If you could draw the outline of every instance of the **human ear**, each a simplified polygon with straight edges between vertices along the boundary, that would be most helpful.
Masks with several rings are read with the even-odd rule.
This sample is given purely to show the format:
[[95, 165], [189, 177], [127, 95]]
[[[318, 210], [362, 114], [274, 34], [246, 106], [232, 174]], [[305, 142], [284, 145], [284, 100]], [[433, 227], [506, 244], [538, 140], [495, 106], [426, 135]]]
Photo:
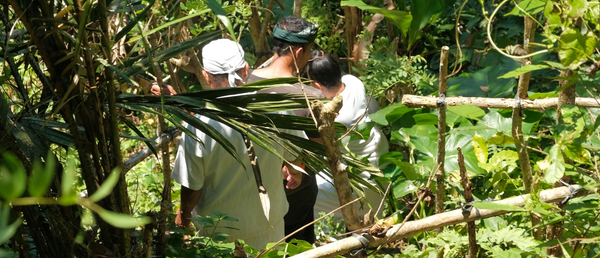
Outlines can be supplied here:
[[246, 62], [244, 67], [241, 70], [241, 76], [244, 81], [245, 84], [245, 79], [248, 77], [249, 73], [249, 64]]
[[211, 85], [212, 83], [212, 78], [211, 78], [209, 73], [207, 71], [203, 70], [202, 69], [202, 74], [208, 84]]

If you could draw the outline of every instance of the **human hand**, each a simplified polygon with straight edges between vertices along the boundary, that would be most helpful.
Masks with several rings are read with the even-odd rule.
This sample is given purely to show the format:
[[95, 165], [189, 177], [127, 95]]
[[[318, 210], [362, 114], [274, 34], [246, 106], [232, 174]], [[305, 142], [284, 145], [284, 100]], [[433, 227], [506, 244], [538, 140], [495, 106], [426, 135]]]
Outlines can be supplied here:
[[282, 168], [282, 170], [283, 178], [287, 181], [286, 188], [289, 189], [294, 189], [298, 187], [301, 184], [302, 180], [302, 172], [296, 169], [291, 165], [286, 163]]
[[192, 220], [188, 219], [192, 217], [191, 211], [185, 214], [184, 213], [180, 208], [176, 211], [175, 224], [181, 228], [186, 229], [186, 228], [193, 232], [194, 230], [192, 226], [191, 225], [191, 221]]
[[167, 96], [171, 95], [175, 95], [177, 94], [175, 90], [174, 90], [172, 86], [165, 83], [163, 83], [161, 88], [156, 84], [151, 87], [151, 91], [152, 95], [160, 96], [162, 90], [162, 94]]

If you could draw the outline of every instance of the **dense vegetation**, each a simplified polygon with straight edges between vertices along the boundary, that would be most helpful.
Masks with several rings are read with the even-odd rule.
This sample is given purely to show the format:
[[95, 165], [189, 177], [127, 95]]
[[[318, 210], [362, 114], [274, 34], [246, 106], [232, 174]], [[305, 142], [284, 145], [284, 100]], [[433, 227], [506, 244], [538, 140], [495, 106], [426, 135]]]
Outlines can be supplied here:
[[[221, 101], [217, 97], [255, 90], [270, 84], [295, 82], [286, 78], [245, 88], [209, 90], [202, 76], [198, 53], [204, 43], [221, 36], [236, 39], [245, 48], [247, 61], [255, 68], [269, 58], [272, 26], [282, 16], [296, 14], [321, 25], [315, 46], [337, 57], [346, 72], [359, 76], [383, 108], [369, 118], [383, 128], [390, 142], [390, 153], [380, 159], [389, 164], [371, 179], [392, 182], [384, 209], [397, 222], [420, 219], [436, 214], [436, 200], [446, 211], [460, 208], [464, 201], [459, 171], [457, 146], [462, 150], [475, 201], [506, 198], [531, 193], [523, 208], [507, 207], [512, 213], [477, 221], [477, 240], [481, 257], [598, 257], [600, 253], [600, 205], [598, 197], [600, 134], [599, 108], [577, 106], [576, 97], [597, 98], [598, 90], [600, 3], [586, 0], [463, 0], [401, 0], [359, 1], [283, 0], [85, 1], [6, 0], [1, 7], [0, 130], [0, 241], [0, 256], [42, 257], [83, 256], [137, 257], [152, 254], [180, 257], [198, 254], [210, 257], [233, 256], [234, 243], [223, 243], [223, 235], [219, 233], [219, 221], [236, 219], [216, 211], [213, 217], [195, 219], [204, 226], [205, 237], [193, 237], [184, 245], [183, 231], [171, 222], [178, 206], [179, 188], [170, 182], [169, 172], [177, 142], [153, 148], [154, 136], [174, 126], [187, 133], [181, 121], [206, 130], [206, 125], [186, 112], [217, 115], [264, 147], [280, 140], [312, 151], [303, 154], [311, 167], [324, 167], [322, 146], [275, 132], [267, 128], [314, 128], [313, 120], [294, 117], [275, 119], [257, 113], [305, 107], [305, 102], [276, 97], [252, 99], [242, 96], [232, 101]], [[410, 108], [400, 101], [407, 95], [438, 95], [441, 46], [450, 46], [446, 96], [532, 99], [559, 98], [559, 108], [535, 109], [489, 109], [470, 105], [448, 106], [445, 127], [445, 178], [425, 185], [437, 168], [439, 108]], [[465, 257], [469, 251], [465, 223], [445, 227], [441, 232], [424, 232], [389, 244], [373, 256], [424, 257]], [[540, 202], [539, 191], [561, 186], [560, 181], [581, 185], [588, 194], [560, 205]], [[345, 230], [340, 222], [329, 218], [318, 224], [320, 246]], [[167, 82], [186, 96], [149, 97], [148, 88], [154, 82]], [[314, 248], [303, 241], [293, 241], [266, 255], [276, 257], [295, 254]], [[148, 146], [151, 155], [132, 168], [126, 160]], [[366, 169], [359, 157], [345, 156], [353, 175]], [[219, 133], [210, 134], [224, 146], [230, 145]], [[246, 247], [252, 256], [266, 247]], [[364, 135], [370, 128], [366, 126], [355, 129]], [[523, 125], [515, 132], [515, 118]], [[441, 186], [445, 196], [434, 195]]]

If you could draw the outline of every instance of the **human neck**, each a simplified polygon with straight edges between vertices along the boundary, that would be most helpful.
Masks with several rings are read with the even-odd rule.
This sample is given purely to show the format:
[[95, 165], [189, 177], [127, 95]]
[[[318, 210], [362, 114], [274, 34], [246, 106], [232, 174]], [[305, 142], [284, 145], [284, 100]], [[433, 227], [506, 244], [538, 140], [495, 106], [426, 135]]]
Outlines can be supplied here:
[[213, 81], [210, 85], [210, 87], [211, 89], [226, 88], [230, 87], [230, 85], [228, 81], [226, 80], [224, 80], [218, 83], [214, 82]]
[[291, 54], [284, 56], [279, 56], [276, 52], [270, 65], [266, 68], [258, 69], [253, 72], [254, 75], [265, 78], [274, 78], [289, 77], [293, 77], [293, 72], [296, 71], [296, 67], [294, 63], [294, 58]]
[[[340, 86], [337, 87], [332, 89], [328, 89], [324, 87], [322, 89], [323, 95], [328, 99], [332, 99], [343, 92], [345, 88], [345, 84], [341, 83], [340, 82]], [[326, 90], [323, 90], [324, 89]]]

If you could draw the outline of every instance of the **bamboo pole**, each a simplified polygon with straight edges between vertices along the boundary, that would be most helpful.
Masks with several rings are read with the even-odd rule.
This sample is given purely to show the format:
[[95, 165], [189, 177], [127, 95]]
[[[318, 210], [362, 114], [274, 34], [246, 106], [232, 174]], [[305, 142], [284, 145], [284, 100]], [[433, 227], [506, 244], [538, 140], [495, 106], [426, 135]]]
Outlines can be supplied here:
[[[323, 140], [323, 143], [327, 158], [332, 171], [334, 184], [338, 195], [340, 207], [347, 203], [353, 201], [352, 191], [350, 185], [346, 168], [341, 163], [340, 159], [341, 155], [334, 126], [334, 120], [342, 106], [342, 96], [338, 95], [331, 101], [324, 105], [319, 99], [312, 102], [313, 112], [318, 124], [318, 130]], [[355, 207], [351, 205], [341, 208], [343, 218], [347, 228], [352, 231], [362, 228]]]
[[[439, 104], [438, 125], [438, 145], [436, 177], [436, 213], [439, 214], [444, 212], [444, 201], [445, 191], [444, 187], [445, 175], [444, 171], [445, 149], [446, 119], [446, 107], [444, 103]], [[447, 83], [447, 75], [449, 48], [445, 46], [441, 48], [439, 86], [439, 98], [441, 99], [445, 98]], [[442, 229], [440, 228], [436, 232], [441, 233]]]
[[[444, 212], [445, 186], [445, 173], [444, 169], [445, 153], [446, 116], [446, 108], [445, 101], [447, 84], [449, 47], [443, 46], [441, 50], [439, 74], [439, 87], [438, 91], [439, 101], [437, 106], [439, 107], [438, 120], [438, 141], [437, 164], [437, 168], [435, 173], [436, 181], [436, 196], [435, 200], [436, 214], [440, 214]], [[443, 249], [439, 249], [437, 258], [442, 258], [444, 255]], [[441, 226], [440, 228], [436, 229], [436, 233], [439, 234], [444, 230]]]
[[[402, 228], [400, 225], [393, 225], [383, 238], [377, 238], [370, 236], [365, 237], [369, 240], [369, 246], [374, 246], [408, 237], [422, 232], [429, 231], [446, 226], [478, 220], [510, 213], [510, 211], [492, 210], [473, 208], [467, 215], [460, 209], [434, 215], [415, 221], [406, 222]], [[299, 254], [293, 257], [300, 258], [311, 258], [332, 257], [337, 255], [341, 255], [362, 247], [361, 242], [356, 238], [351, 237], [328, 244]], [[571, 195], [571, 193], [567, 186], [546, 190], [540, 192], [540, 201], [551, 203], [555, 203]], [[529, 198], [529, 194], [527, 194], [492, 202], [496, 204], [504, 204], [513, 205], [521, 207], [525, 206], [525, 200]], [[581, 191], [575, 196], [582, 196], [595, 193], [590, 191]], [[580, 185], [570, 185], [573, 187], [582, 189]]]
[[[473, 202], [473, 196], [471, 191], [472, 189], [472, 183], [468, 180], [467, 172], [464, 161], [464, 157], [461, 148], [457, 146], [458, 154], [458, 162], [460, 171], [461, 183], [463, 187], [464, 191], [465, 202]], [[469, 245], [468, 258], [477, 258], [478, 247], [476, 237], [476, 226], [474, 221], [470, 221], [472, 222], [467, 222], [467, 226]]]
[[[517, 107], [515, 99], [509, 98], [492, 98], [470, 97], [446, 97], [446, 106], [472, 105], [482, 108], [492, 108], [513, 109]], [[403, 95], [402, 99], [402, 103], [408, 107], [421, 108], [427, 107], [432, 108], [437, 108], [437, 97], [429, 96]], [[558, 98], [532, 99], [521, 99], [521, 105], [523, 109], [541, 109], [556, 108], [558, 105]], [[600, 108], [600, 100], [593, 98], [584, 98], [576, 97], [573, 105], [581, 107]]]

